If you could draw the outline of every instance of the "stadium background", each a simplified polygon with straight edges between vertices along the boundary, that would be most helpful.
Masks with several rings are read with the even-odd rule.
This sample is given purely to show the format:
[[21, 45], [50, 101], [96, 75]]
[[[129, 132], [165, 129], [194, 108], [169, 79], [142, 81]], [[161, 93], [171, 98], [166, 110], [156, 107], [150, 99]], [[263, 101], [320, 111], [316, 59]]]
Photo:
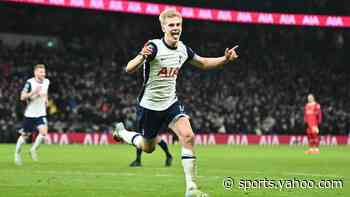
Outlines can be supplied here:
[[[335, 27], [317, 27], [317, 24], [284, 26], [267, 24], [248, 24], [185, 19], [184, 24], [183, 40], [200, 55], [209, 56], [221, 56], [224, 48], [238, 44], [240, 59], [231, 65], [208, 72], [200, 71], [190, 66], [183, 68], [178, 83], [178, 93], [192, 119], [193, 129], [198, 133], [223, 133], [268, 135], [275, 134], [304, 134], [303, 109], [307, 93], [314, 93], [321, 105], [324, 118], [321, 128], [322, 135], [348, 135], [350, 126], [349, 111], [349, 92], [348, 57], [350, 33], [349, 28]], [[32, 75], [32, 66], [40, 61], [48, 66], [48, 76], [52, 82], [50, 89], [49, 120], [50, 131], [64, 133], [75, 131], [80, 132], [109, 132], [114, 121], [124, 119], [128, 128], [135, 128], [135, 109], [136, 99], [142, 83], [142, 73], [131, 75], [123, 74], [123, 68], [127, 62], [148, 39], [162, 36], [156, 17], [144, 15], [81, 9], [66, 9], [57, 7], [12, 3], [1, 3], [0, 50], [1, 79], [0, 88], [0, 142], [14, 142], [23, 114], [23, 106], [19, 101], [18, 96], [25, 80]], [[315, 14], [344, 15], [349, 13], [348, 1], [331, 2], [327, 1], [291, 1], [276, 3], [275, 1], [213, 2], [203, 4], [198, 1], [168, 1], [169, 5], [180, 3], [184, 6], [251, 11]], [[348, 25], [347, 21], [344, 16], [344, 26]]]

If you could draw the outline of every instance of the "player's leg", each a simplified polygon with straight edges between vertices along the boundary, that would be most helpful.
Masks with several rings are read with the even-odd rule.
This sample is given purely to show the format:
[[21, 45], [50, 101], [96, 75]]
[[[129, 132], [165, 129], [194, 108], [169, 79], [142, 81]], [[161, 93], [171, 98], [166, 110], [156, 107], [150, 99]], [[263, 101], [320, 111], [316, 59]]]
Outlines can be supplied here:
[[143, 151], [147, 153], [152, 153], [155, 149], [156, 142], [155, 137], [153, 138], [144, 138], [141, 134], [137, 132], [131, 131], [126, 130], [123, 123], [120, 122], [115, 124], [115, 127], [113, 132], [113, 136], [118, 138], [129, 144], [134, 145], [137, 149], [141, 149]]
[[317, 126], [313, 126], [315, 127], [312, 127], [312, 142], [313, 140], [312, 154], [319, 154], [320, 152], [318, 146], [319, 148], [319, 128]]
[[142, 149], [136, 148], [136, 158], [132, 163], [131, 162], [129, 166], [132, 167], [141, 167], [142, 165], [141, 166], [141, 161]]
[[117, 123], [114, 130], [113, 135], [113, 136], [117, 136], [117, 137], [122, 139], [123, 141], [127, 143], [135, 146], [136, 148], [141, 150], [147, 153], [151, 153], [155, 150], [156, 140], [154, 139], [147, 139], [145, 138], [140, 134], [136, 132], [131, 131], [127, 131], [124, 127], [123, 123]]
[[137, 130], [141, 133], [126, 130], [123, 123], [116, 123], [114, 131], [113, 136], [121, 139], [125, 142], [133, 145], [137, 148], [147, 153], [151, 153], [155, 150], [156, 140], [157, 134], [162, 124], [162, 118], [158, 112], [151, 110], [138, 106], [137, 115]]
[[309, 149], [305, 151], [305, 154], [310, 154], [312, 152], [313, 142], [312, 131], [310, 127], [307, 127], [307, 130], [306, 130], [308, 142]]
[[200, 191], [197, 184], [196, 165], [196, 157], [194, 147], [194, 134], [191, 127], [188, 117], [180, 117], [171, 124], [169, 126], [177, 135], [182, 146], [182, 163], [184, 170], [186, 182], [186, 192], [185, 197], [204, 197], [209, 195]]
[[23, 144], [25, 144], [27, 139], [28, 139], [28, 135], [23, 132], [23, 129], [22, 129], [19, 131], [20, 135], [17, 140], [15, 151], [14, 161], [16, 163], [14, 164], [21, 165], [23, 164], [22, 159], [20, 154]]
[[171, 154], [170, 153], [166, 142], [162, 139], [161, 138], [159, 135], [157, 138], [157, 144], [161, 147], [165, 154], [166, 155], [165, 166], [170, 166], [172, 165], [172, 161], [173, 159]]
[[[166, 155], [165, 166], [171, 166], [172, 162], [172, 156], [169, 151], [166, 142], [163, 140], [158, 136], [156, 139], [156, 143], [160, 146], [165, 153]], [[140, 167], [142, 165], [141, 162], [142, 149], [136, 148], [136, 159], [128, 166], [133, 167]]]
[[176, 102], [167, 110], [168, 114], [167, 118], [167, 122], [170, 129], [172, 129], [179, 139], [179, 141], [182, 146], [182, 154], [181, 152], [182, 163], [184, 171], [186, 183], [186, 190], [185, 197], [204, 197], [209, 196], [205, 193], [200, 191], [197, 184], [196, 165], [196, 157], [194, 147], [194, 134], [190, 124], [189, 117], [185, 112], [184, 107], [180, 102]]
[[320, 153], [319, 147], [320, 143], [320, 138], [319, 133], [316, 133], [315, 136], [315, 153], [318, 154]]
[[20, 135], [18, 139], [17, 140], [15, 151], [15, 164], [20, 165], [22, 165], [23, 162], [22, 161], [20, 153], [23, 145], [27, 142], [26, 141], [30, 135], [30, 132], [32, 132], [36, 130], [35, 127], [35, 125], [32, 118], [29, 118], [25, 117], [22, 123], [22, 127], [18, 132]]
[[15, 151], [16, 152], [14, 153], [19, 155], [21, 151], [21, 149], [23, 145], [24, 144], [25, 144], [28, 137], [25, 135], [20, 135], [17, 140]]
[[36, 124], [38, 125], [37, 128], [39, 132], [30, 150], [30, 154], [32, 158], [34, 161], [38, 161], [37, 152], [37, 150], [39, 147], [43, 142], [46, 138], [48, 131], [47, 122], [46, 117], [42, 117], [35, 120], [37, 121]]

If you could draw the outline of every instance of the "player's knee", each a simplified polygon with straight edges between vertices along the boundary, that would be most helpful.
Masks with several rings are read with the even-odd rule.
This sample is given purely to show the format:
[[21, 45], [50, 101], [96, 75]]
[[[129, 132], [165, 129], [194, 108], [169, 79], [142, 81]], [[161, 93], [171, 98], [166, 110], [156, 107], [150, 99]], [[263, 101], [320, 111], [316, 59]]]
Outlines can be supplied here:
[[144, 152], [149, 153], [150, 153], [154, 152], [155, 148], [155, 146], [149, 146], [145, 148], [144, 151]]
[[144, 144], [143, 149], [144, 152], [148, 153], [152, 153], [155, 149], [155, 144], [151, 143], [149, 144]]
[[194, 140], [194, 136], [193, 132], [186, 132], [182, 137], [183, 143], [186, 144], [193, 144]]
[[26, 140], [30, 137], [28, 135], [24, 134], [22, 134], [21, 137], [25, 140]]
[[48, 132], [47, 128], [45, 127], [40, 127], [39, 129], [39, 133], [44, 136], [46, 136]]

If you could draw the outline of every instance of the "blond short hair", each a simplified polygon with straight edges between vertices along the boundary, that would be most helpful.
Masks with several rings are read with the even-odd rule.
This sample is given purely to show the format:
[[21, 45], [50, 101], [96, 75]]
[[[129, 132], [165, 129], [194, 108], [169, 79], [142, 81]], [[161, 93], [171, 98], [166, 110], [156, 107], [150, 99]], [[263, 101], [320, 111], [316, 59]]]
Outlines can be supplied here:
[[43, 64], [38, 64], [34, 66], [34, 70], [41, 68], [45, 69], [45, 65]]
[[179, 13], [176, 9], [172, 8], [168, 8], [170, 9], [166, 9], [161, 12], [159, 16], [159, 20], [162, 26], [165, 22], [166, 17], [167, 18], [171, 18], [178, 17], [182, 20], [182, 16], [180, 12]]

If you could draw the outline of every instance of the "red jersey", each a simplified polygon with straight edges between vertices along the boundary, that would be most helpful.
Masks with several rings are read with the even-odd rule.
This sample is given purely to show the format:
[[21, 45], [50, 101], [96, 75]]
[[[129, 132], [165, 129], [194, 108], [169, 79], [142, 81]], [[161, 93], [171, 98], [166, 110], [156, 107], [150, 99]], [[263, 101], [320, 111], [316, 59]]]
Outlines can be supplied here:
[[308, 124], [309, 125], [315, 125], [315, 126], [320, 124], [322, 120], [322, 117], [321, 108], [319, 104], [315, 102], [316, 103], [307, 103], [304, 108], [304, 122]]

